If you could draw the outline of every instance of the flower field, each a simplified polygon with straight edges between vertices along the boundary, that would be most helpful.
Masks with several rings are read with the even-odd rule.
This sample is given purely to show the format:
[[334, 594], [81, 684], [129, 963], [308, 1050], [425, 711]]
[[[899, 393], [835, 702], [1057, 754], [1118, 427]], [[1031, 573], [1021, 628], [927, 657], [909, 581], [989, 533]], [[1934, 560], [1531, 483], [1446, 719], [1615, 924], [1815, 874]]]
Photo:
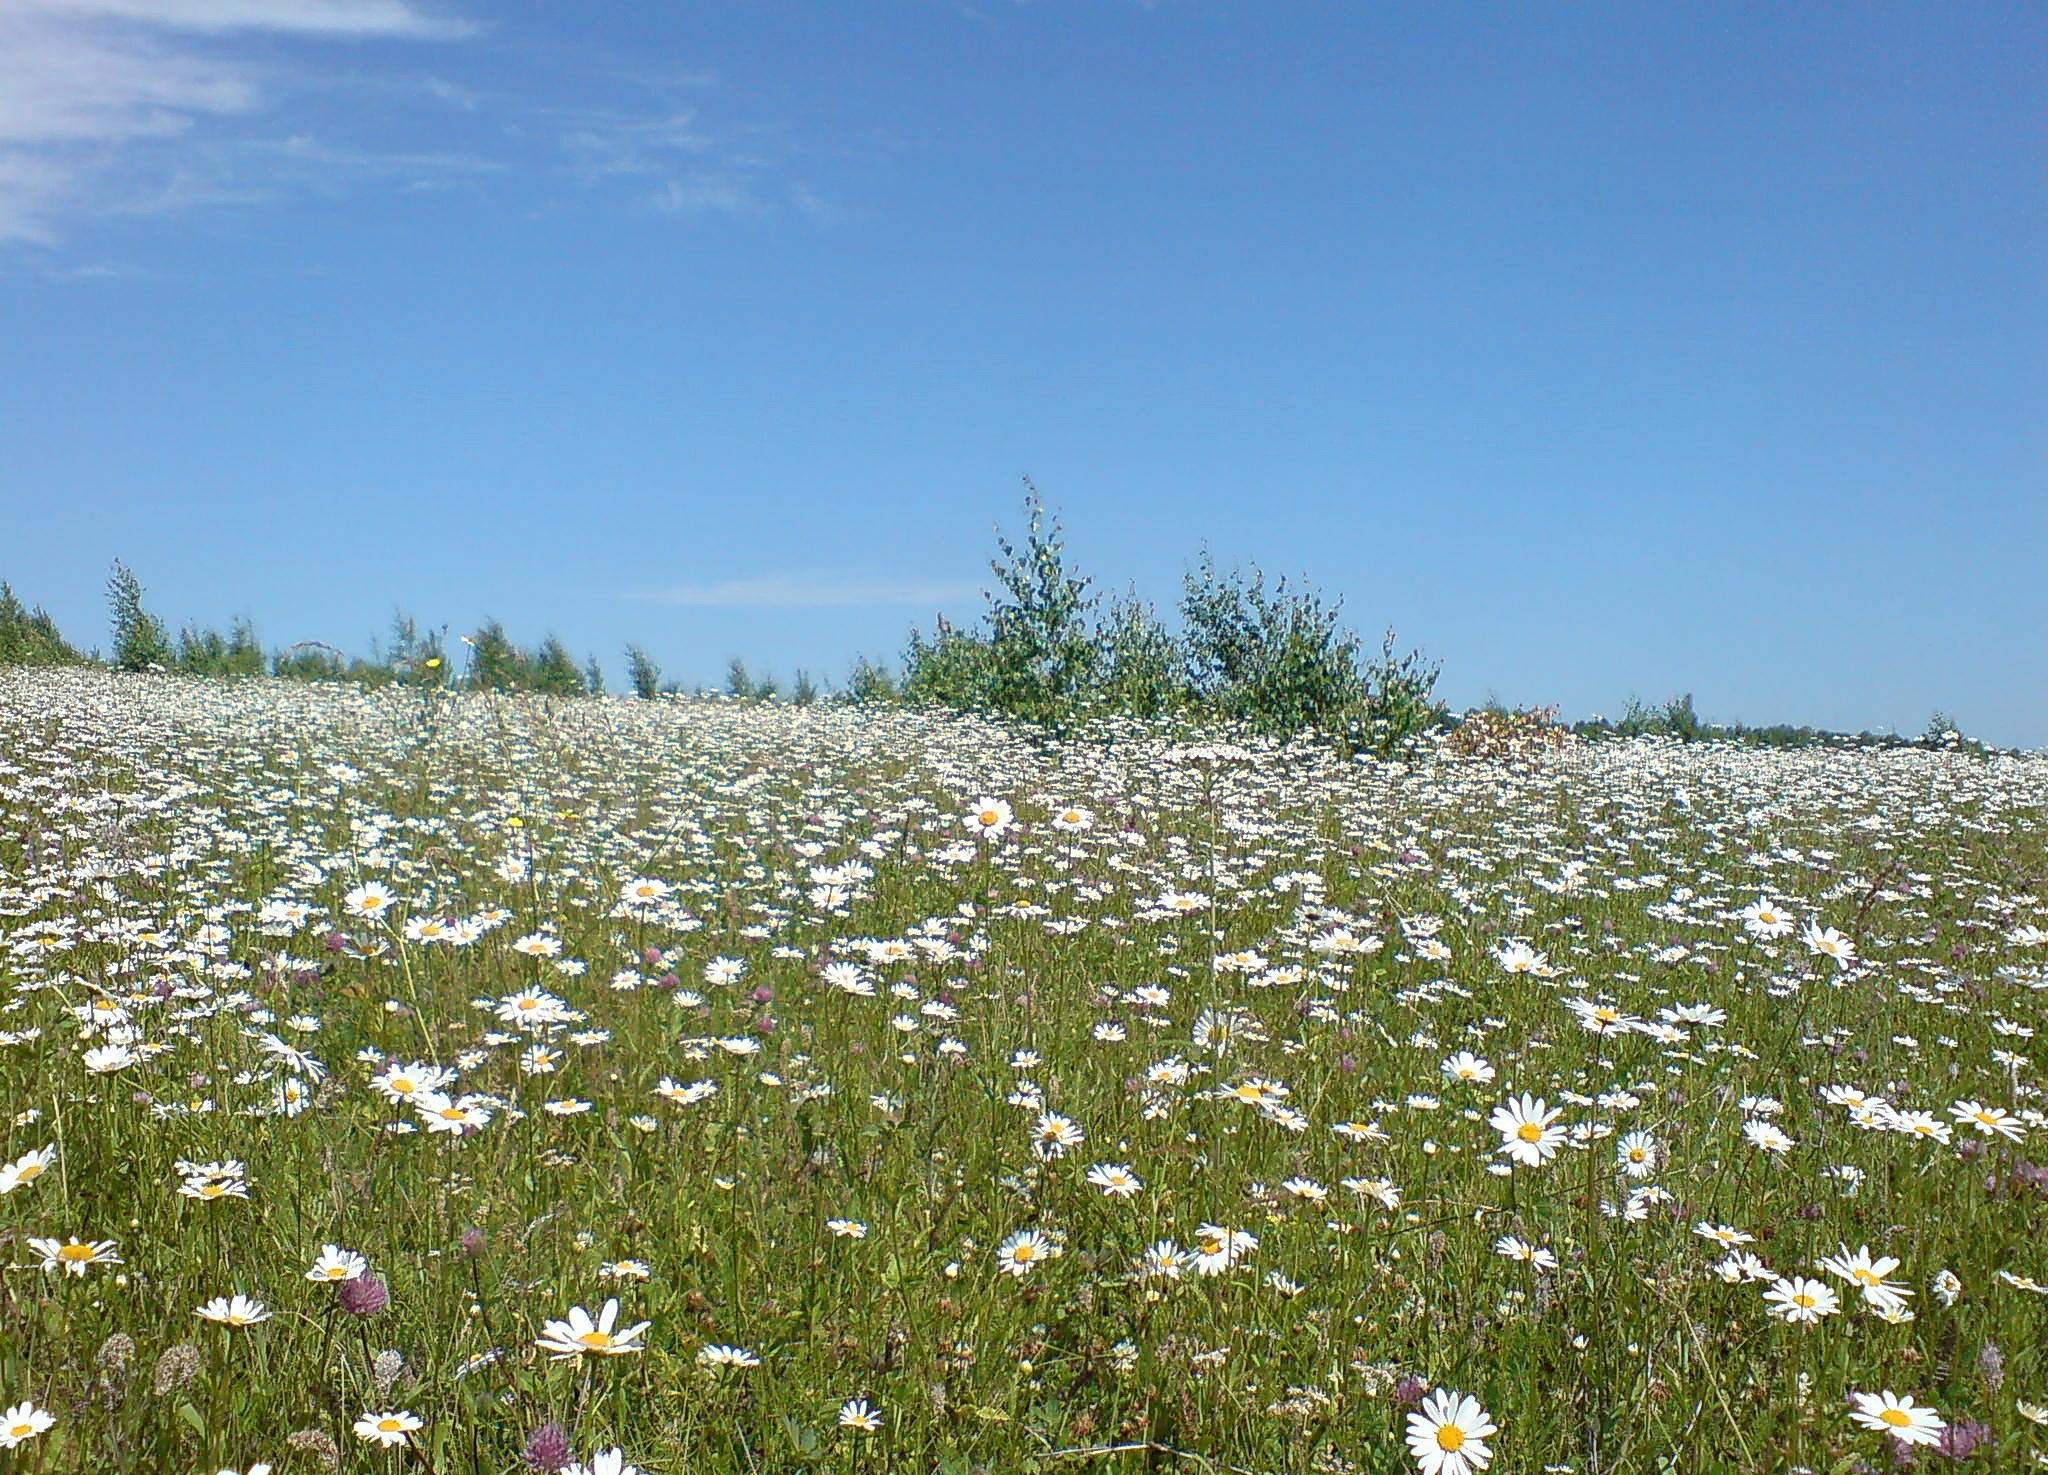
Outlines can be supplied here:
[[1423, 754], [1404, 764], [1145, 736], [1045, 747], [957, 717], [710, 701], [573, 699], [60, 672], [0, 676], [0, 1471], [733, 1471], [1773, 1472], [2048, 1467], [2048, 1117], [2040, 1083], [2048, 983], [2048, 759], [1920, 751], [1762, 750], [1644, 740], [1577, 745], [1512, 761]]

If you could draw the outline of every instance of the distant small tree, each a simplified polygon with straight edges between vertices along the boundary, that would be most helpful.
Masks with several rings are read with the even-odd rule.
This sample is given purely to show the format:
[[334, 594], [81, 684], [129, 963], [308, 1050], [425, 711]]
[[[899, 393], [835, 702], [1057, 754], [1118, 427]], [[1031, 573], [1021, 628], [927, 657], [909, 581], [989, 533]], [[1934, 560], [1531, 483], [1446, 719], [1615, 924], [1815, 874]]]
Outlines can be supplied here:
[[809, 706], [815, 704], [819, 695], [819, 690], [815, 682], [805, 669], [797, 668], [791, 691], [792, 701], [799, 706]]
[[756, 694], [754, 683], [743, 660], [738, 657], [733, 657], [729, 664], [726, 682], [726, 690], [731, 696], [741, 699], [750, 699]]
[[582, 674], [564, 644], [557, 636], [549, 634], [535, 656], [531, 659], [528, 683], [533, 690], [555, 695], [584, 695], [585, 689]]
[[603, 695], [605, 691], [605, 676], [603, 668], [595, 654], [591, 653], [587, 657], [583, 675], [584, 686], [590, 695]]
[[653, 700], [661, 690], [661, 670], [642, 646], [630, 644], [625, 647], [630, 683], [635, 694], [640, 700]]
[[1668, 700], [1660, 715], [1663, 732], [1685, 742], [1697, 741], [1705, 734], [1705, 728], [1694, 707], [1692, 694], [1688, 692]]
[[449, 681], [444, 640], [445, 630], [422, 632], [413, 617], [399, 610], [393, 617], [391, 650], [387, 662], [392, 678], [409, 685], [437, 686]]
[[0, 581], [0, 665], [49, 666], [84, 664], [84, 657], [63, 639], [53, 619], [40, 607], [31, 610], [23, 606], [8, 584]]
[[272, 673], [279, 678], [307, 681], [331, 681], [344, 679], [348, 673], [348, 664], [341, 652], [318, 642], [301, 642], [276, 653], [272, 662]]
[[846, 699], [857, 706], [892, 705], [898, 698], [897, 684], [888, 670], [868, 660], [863, 654], [855, 659], [847, 680]]
[[108, 585], [108, 595], [112, 613], [114, 667], [124, 671], [143, 671], [153, 666], [169, 668], [175, 658], [168, 632], [162, 621], [147, 611], [143, 604], [143, 587], [133, 572], [121, 560], [116, 560]]
[[516, 690], [526, 685], [527, 661], [524, 655], [510, 640], [500, 622], [489, 618], [468, 640], [471, 647], [470, 678], [472, 686], [488, 690]]
[[1071, 572], [1066, 564], [1063, 531], [1057, 519], [1049, 519], [1041, 497], [1027, 477], [1025, 508], [1027, 526], [1021, 550], [998, 533], [997, 544], [1001, 557], [990, 564], [1000, 589], [991, 596], [988, 616], [991, 684], [987, 704], [996, 710], [1035, 722], [1056, 725], [1085, 705], [1097, 671], [1098, 651], [1087, 620], [1094, 601], [1087, 593], [1088, 580]]

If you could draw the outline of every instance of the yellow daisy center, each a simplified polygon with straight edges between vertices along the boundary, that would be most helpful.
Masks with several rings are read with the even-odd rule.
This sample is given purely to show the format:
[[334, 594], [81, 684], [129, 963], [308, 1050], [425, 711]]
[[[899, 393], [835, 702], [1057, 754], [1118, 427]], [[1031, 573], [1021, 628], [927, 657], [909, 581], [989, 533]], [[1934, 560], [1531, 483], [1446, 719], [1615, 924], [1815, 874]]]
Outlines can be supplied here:
[[994, 810], [984, 810], [978, 816], [979, 822], [985, 826], [992, 826], [1000, 822], [1000, 815]]
[[1446, 1451], [1458, 1451], [1466, 1441], [1466, 1436], [1462, 1428], [1453, 1424], [1445, 1424], [1438, 1429], [1435, 1436], [1439, 1448]]
[[384, 1418], [377, 1422], [376, 1427], [379, 1432], [404, 1432], [404, 1426], [401, 1421], [394, 1418]]
[[606, 1332], [594, 1330], [580, 1335], [577, 1339], [581, 1344], [594, 1349], [604, 1349], [612, 1345], [613, 1337]]
[[73, 1243], [64, 1246], [57, 1251], [57, 1258], [70, 1262], [91, 1262], [97, 1258], [97, 1251], [90, 1245]]
[[1807, 1293], [1796, 1293], [1790, 1298], [1793, 1303], [1803, 1308], [1811, 1308], [1817, 1304], [1817, 1298]]
[[1912, 1423], [1911, 1416], [1898, 1408], [1886, 1408], [1879, 1413], [1879, 1418], [1885, 1423], [1894, 1427], [1904, 1427]]
[[1544, 1133], [1542, 1129], [1537, 1123], [1529, 1122], [1521, 1125], [1517, 1130], [1516, 1135], [1523, 1141], [1534, 1143], [1539, 1141]]
[[8, 1426], [8, 1432], [10, 1437], [18, 1439], [24, 1439], [36, 1433], [35, 1427], [31, 1423], [23, 1422]]
[[39, 1176], [44, 1170], [41, 1164], [31, 1164], [23, 1166], [16, 1174], [17, 1182], [26, 1182]]

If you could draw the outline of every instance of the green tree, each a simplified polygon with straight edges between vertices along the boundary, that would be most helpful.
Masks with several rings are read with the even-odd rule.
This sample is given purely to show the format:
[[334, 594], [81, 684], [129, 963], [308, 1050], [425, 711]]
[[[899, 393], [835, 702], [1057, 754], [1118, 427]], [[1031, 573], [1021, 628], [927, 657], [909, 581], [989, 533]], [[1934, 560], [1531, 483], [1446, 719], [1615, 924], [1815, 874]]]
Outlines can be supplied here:
[[629, 680], [636, 696], [642, 700], [653, 700], [661, 689], [661, 672], [659, 667], [642, 647], [636, 644], [628, 644], [625, 649], [627, 659]]
[[1056, 727], [1087, 704], [1099, 664], [1097, 646], [1087, 620], [1094, 601], [1087, 593], [1088, 581], [1067, 570], [1062, 529], [1056, 518], [1049, 521], [1042, 498], [1027, 477], [1025, 508], [1027, 523], [1023, 548], [1015, 547], [997, 531], [999, 557], [990, 564], [1001, 591], [991, 595], [988, 616], [990, 658], [988, 704], [999, 712]]
[[[896, 682], [888, 670], [870, 661], [863, 655], [858, 655], [847, 678], [846, 699], [857, 706], [889, 705], [895, 703], [899, 696]], [[913, 631], [913, 642], [917, 638]]]
[[47, 666], [84, 664], [84, 657], [63, 639], [53, 619], [40, 606], [32, 610], [23, 606], [7, 583], [0, 581], [0, 665]]
[[143, 604], [144, 589], [137, 577], [123, 562], [116, 560], [107, 587], [113, 626], [113, 665], [121, 671], [142, 671], [153, 667], [170, 668], [175, 657], [167, 630], [162, 621], [147, 611]]
[[755, 685], [743, 660], [738, 657], [733, 657], [729, 664], [726, 682], [726, 689], [729, 695], [744, 700], [753, 698], [756, 694]]
[[1101, 660], [1095, 702], [1101, 709], [1147, 718], [1164, 716], [1186, 705], [1188, 697], [1181, 646], [1159, 621], [1152, 607], [1141, 602], [1132, 594], [1113, 602], [1096, 635]]
[[527, 683], [528, 658], [511, 642], [499, 620], [489, 619], [468, 639], [471, 647], [470, 682], [478, 689], [505, 691], [522, 689]]
[[530, 661], [527, 684], [534, 690], [555, 695], [573, 696], [585, 694], [586, 690], [582, 674], [561, 640], [551, 632], [545, 639], [538, 652]]
[[1262, 570], [1220, 572], [1206, 549], [1195, 568], [1185, 576], [1182, 609], [1187, 683], [1195, 698], [1215, 714], [1274, 736], [1287, 736], [1307, 728], [1336, 725], [1360, 703], [1368, 689], [1358, 663], [1359, 639], [1338, 624], [1338, 610], [1306, 587], [1291, 589], [1283, 576], [1269, 592]]

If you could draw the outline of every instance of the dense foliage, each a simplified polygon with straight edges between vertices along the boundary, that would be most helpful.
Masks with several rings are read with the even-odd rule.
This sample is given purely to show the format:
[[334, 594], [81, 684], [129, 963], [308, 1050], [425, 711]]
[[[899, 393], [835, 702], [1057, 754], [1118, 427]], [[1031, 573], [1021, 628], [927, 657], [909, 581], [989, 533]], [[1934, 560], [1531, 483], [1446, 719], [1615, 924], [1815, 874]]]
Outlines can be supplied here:
[[1445, 708], [1431, 696], [1439, 670], [1415, 653], [1396, 657], [1391, 631], [1377, 664], [1362, 660], [1360, 639], [1340, 625], [1337, 609], [1312, 590], [1281, 579], [1270, 588], [1261, 569], [1219, 569], [1206, 549], [1184, 580], [1178, 635], [1133, 595], [1104, 604], [1067, 565], [1062, 531], [1034, 490], [1027, 490], [1025, 538], [1020, 548], [999, 534], [988, 608], [978, 628], [963, 629], [942, 619], [932, 633], [912, 632], [898, 698], [996, 716], [1064, 734], [1104, 717], [1172, 718], [1281, 739], [1313, 731], [1355, 747], [1386, 753], [1445, 720]]

